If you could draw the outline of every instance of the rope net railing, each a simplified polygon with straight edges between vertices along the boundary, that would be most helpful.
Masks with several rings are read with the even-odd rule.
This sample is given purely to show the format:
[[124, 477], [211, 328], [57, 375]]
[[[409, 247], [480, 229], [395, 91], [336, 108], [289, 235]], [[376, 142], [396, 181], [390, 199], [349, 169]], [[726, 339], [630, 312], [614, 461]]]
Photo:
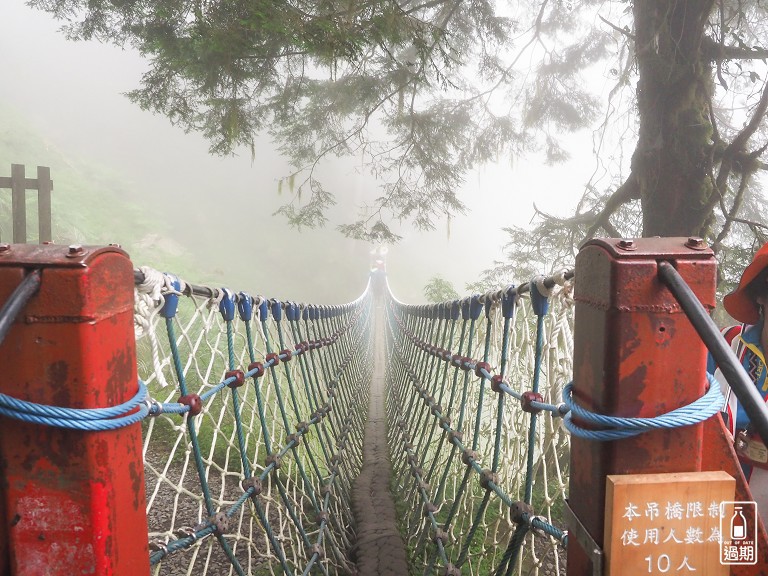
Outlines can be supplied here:
[[149, 391], [149, 417], [143, 421], [143, 450], [152, 573], [156, 575], [207, 574], [348, 574], [354, 569], [348, 553], [355, 538], [350, 502], [351, 482], [359, 474], [372, 354], [369, 292], [344, 306], [315, 306], [250, 297], [247, 293], [188, 285], [174, 277], [144, 267], [137, 275], [135, 321], [139, 375]]
[[[356, 529], [352, 511], [352, 482], [360, 474], [373, 365], [373, 308], [383, 306], [386, 371], [386, 418], [393, 473], [391, 484], [413, 574], [468, 575], [565, 574], [566, 516], [571, 519], [571, 544], [591, 554], [600, 549], [583, 535], [601, 529], [604, 469], [644, 472], [649, 463], [622, 460], [621, 465], [605, 462], [597, 442], [633, 442], [633, 437], [651, 430], [666, 454], [668, 433], [712, 419], [724, 406], [719, 386], [679, 369], [675, 374], [690, 390], [669, 410], [666, 383], [647, 378], [642, 387], [654, 386], [648, 405], [636, 406], [637, 388], [627, 387], [615, 349], [629, 350], [659, 367], [676, 365], [665, 336], [679, 309], [658, 286], [663, 281], [725, 372], [761, 436], [768, 439], [768, 411], [690, 287], [668, 259], [671, 247], [690, 257], [675, 241], [647, 240], [649, 267], [628, 266], [620, 273], [603, 265], [612, 244], [597, 240], [581, 270], [605, 269], [603, 283], [579, 273], [579, 305], [595, 314], [579, 317], [579, 345], [596, 340], [617, 344], [585, 362], [583, 349], [574, 367], [574, 271], [496, 291], [433, 305], [407, 305], [392, 296], [383, 271], [377, 271], [360, 299], [340, 306], [305, 305], [191, 284], [149, 268], [134, 271], [135, 293], [127, 279], [133, 266], [115, 250], [98, 251], [91, 264], [100, 283], [99, 298], [59, 298], [62, 290], [72, 290], [73, 271], [87, 270], [71, 258], [84, 254], [82, 247], [48, 247], [53, 265], [37, 270], [23, 254], [8, 283], [14, 287], [0, 313], [0, 344], [8, 333], [26, 344], [34, 361], [5, 364], [11, 375], [0, 397], [0, 421], [9, 439], [13, 421], [25, 422], [23, 435], [39, 434], [34, 444], [62, 447], [48, 437], [47, 427], [85, 433], [60, 439], [91, 438], [91, 432], [134, 430], [123, 438], [130, 455], [104, 459], [124, 468], [112, 480], [117, 494], [145, 492], [151, 572], [156, 575], [229, 574], [355, 574]], [[116, 335], [115, 355], [100, 356], [98, 365], [138, 362], [139, 383], [133, 370], [114, 369], [121, 393], [105, 404], [100, 394], [114, 394], [112, 382], [89, 381], [94, 396], [81, 406], [29, 391], [26, 381], [40, 381], [65, 364], [58, 355], [41, 358], [47, 325], [50, 321], [58, 347], [67, 349], [57, 321], [67, 328], [103, 328], [104, 342]], [[88, 307], [60, 316], [39, 307], [56, 301], [108, 303], [122, 287], [120, 315], [99, 317]], [[25, 498], [32, 457], [5, 447], [6, 467]], [[611, 381], [611, 395], [623, 393], [622, 405], [600, 402], [595, 366]], [[727, 445], [733, 441], [722, 436], [720, 454], [710, 465], [739, 474]], [[595, 287], [620, 297], [653, 294], [656, 300], [609, 303], [589, 291]], [[35, 481], [46, 480], [54, 463], [79, 481], [81, 469], [38, 458], [44, 465]], [[146, 562], [143, 517], [131, 515], [141, 527], [131, 540]], [[607, 314], [635, 316], [637, 331], [603, 319]], [[41, 535], [23, 514], [16, 514], [16, 533]], [[124, 348], [131, 340], [131, 304], [138, 355], [126, 362]], [[18, 375], [11, 368], [30, 365], [44, 374]], [[143, 463], [145, 482], [126, 482]], [[90, 295], [93, 277], [83, 274], [80, 288]], [[634, 293], [621, 287], [640, 283], [653, 289]], [[569, 558], [571, 571], [582, 566], [578, 553]], [[679, 266], [687, 276], [702, 266]], [[86, 353], [77, 340], [69, 353]], [[67, 386], [83, 387], [80, 373]], [[707, 278], [694, 275], [699, 291]], [[595, 555], [587, 560], [597, 567], [603, 561]], [[110, 329], [120, 318], [121, 331]]]
[[389, 359], [387, 412], [393, 464], [393, 488], [400, 497], [402, 526], [417, 574], [565, 574], [565, 533], [562, 513], [568, 478], [569, 435], [560, 418], [567, 411], [561, 403], [562, 389], [572, 376], [573, 320], [572, 273], [562, 273], [544, 282], [543, 277], [519, 287], [434, 305], [405, 305], [387, 293], [387, 342]]

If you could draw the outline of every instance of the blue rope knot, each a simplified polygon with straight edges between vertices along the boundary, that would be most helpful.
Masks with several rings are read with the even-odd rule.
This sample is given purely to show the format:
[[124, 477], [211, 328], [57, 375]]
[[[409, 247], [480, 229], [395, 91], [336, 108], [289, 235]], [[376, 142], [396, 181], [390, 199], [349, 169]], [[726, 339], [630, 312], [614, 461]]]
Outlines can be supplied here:
[[131, 425], [144, 419], [150, 411], [146, 402], [148, 394], [145, 384], [139, 379], [137, 393], [132, 399], [113, 407], [99, 408], [74, 408], [45, 405], [18, 399], [4, 394], [0, 394], [0, 415], [26, 422], [60, 428], [87, 431], [100, 431], [113, 430]]
[[[711, 374], [707, 374], [709, 388], [705, 395], [687, 405], [657, 416], [648, 418], [634, 418], [600, 415], [580, 407], [572, 397], [573, 381], [563, 388], [563, 399], [570, 412], [564, 416], [564, 425], [574, 436], [597, 441], [608, 441], [632, 437], [656, 429], [672, 429], [701, 423], [721, 411], [725, 402], [719, 384]], [[573, 422], [574, 416], [592, 425], [608, 428], [604, 430], [588, 430]]]

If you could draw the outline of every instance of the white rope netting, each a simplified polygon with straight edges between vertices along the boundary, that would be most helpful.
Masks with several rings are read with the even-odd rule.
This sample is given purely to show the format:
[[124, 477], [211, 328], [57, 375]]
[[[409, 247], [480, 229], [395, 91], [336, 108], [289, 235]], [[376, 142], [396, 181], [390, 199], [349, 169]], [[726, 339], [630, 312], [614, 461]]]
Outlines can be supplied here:
[[[510, 389], [519, 394], [532, 390], [535, 360], [537, 319], [527, 296], [518, 298], [515, 315], [510, 324], [506, 356], [502, 351], [504, 319], [498, 298], [477, 320], [408, 319], [396, 300], [390, 309], [419, 340], [438, 347], [437, 354], [421, 351], [405, 338], [397, 321], [390, 322], [389, 344], [393, 361], [390, 367], [388, 410], [396, 492], [403, 495], [403, 508], [410, 511], [403, 519], [403, 530], [408, 536], [408, 545], [422, 569], [440, 571], [446, 559], [463, 574], [482, 575], [497, 573], [515, 528], [507, 501], [482, 487], [477, 474], [462, 461], [462, 456], [416, 387], [423, 386], [450, 422], [451, 429], [460, 434], [462, 445], [476, 452], [478, 467], [495, 471], [499, 489], [513, 502], [524, 501], [531, 415], [521, 409], [521, 403], [509, 394], [492, 392], [489, 380], [440, 359], [440, 349], [478, 361], [487, 360], [493, 374], [502, 374]], [[532, 456], [531, 497], [534, 515], [564, 531], [563, 509], [568, 479], [569, 436], [560, 417], [544, 410], [538, 416]], [[542, 356], [539, 389], [544, 404], [560, 404], [562, 389], [572, 376], [573, 316], [572, 284], [562, 274], [555, 276], [555, 287], [541, 291], [549, 297], [550, 307], [542, 322]], [[561, 541], [549, 535], [527, 532], [515, 566], [506, 566], [500, 574], [565, 574], [565, 552]], [[424, 497], [420, 493], [417, 472], [435, 512], [434, 519], [447, 534], [441, 540], [446, 556], [442, 560], [435, 541], [436, 532], [430, 518], [424, 512]], [[415, 462], [403, 455], [403, 420]], [[409, 364], [415, 374], [408, 374], [404, 364]], [[537, 278], [532, 289], [543, 280]]]
[[[296, 306], [298, 319], [288, 320], [285, 304], [279, 305], [283, 319], [277, 322], [272, 311], [262, 320], [256, 298], [252, 321], [246, 322], [236, 312], [229, 326], [218, 308], [225, 292], [213, 289], [211, 297], [180, 296], [176, 315], [168, 321], [160, 312], [169, 294], [190, 293], [184, 285], [174, 288], [167, 276], [142, 267], [145, 281], [136, 287], [135, 320], [139, 376], [146, 384], [155, 407], [176, 405], [182, 395], [173, 352], [174, 344], [187, 393], [203, 396], [202, 411], [195, 417], [167, 412], [145, 419], [143, 450], [151, 559], [154, 575], [283, 574], [286, 568], [300, 573], [309, 565], [322, 574], [349, 573], [353, 566], [346, 554], [355, 535], [349, 503], [351, 480], [360, 472], [365, 399], [370, 379], [371, 342], [367, 317], [369, 305], [367, 296], [346, 307], [328, 307], [327, 318], [301, 318], [301, 312], [310, 310]], [[234, 389], [227, 387], [207, 397], [225, 378], [231, 367], [246, 372], [254, 360], [264, 364], [269, 354], [291, 349], [295, 357], [270, 368], [258, 379], [246, 377], [243, 385]], [[263, 476], [260, 495], [244, 499], [243, 479]], [[195, 538], [211, 523], [212, 512], [230, 516], [220, 530]], [[265, 474], [270, 454], [281, 454], [280, 466]], [[297, 353], [296, 344], [317, 341], [316, 348]], [[171, 324], [174, 340], [169, 335], [167, 323]], [[317, 415], [326, 406], [331, 406], [326, 413]]]

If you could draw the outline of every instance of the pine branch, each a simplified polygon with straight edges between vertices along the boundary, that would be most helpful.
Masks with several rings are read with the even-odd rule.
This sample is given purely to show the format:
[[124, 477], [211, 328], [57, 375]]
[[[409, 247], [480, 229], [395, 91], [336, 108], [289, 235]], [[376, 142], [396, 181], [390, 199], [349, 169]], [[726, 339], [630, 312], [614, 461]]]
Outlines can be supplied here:
[[640, 191], [638, 182], [634, 174], [630, 174], [623, 184], [612, 193], [608, 198], [602, 210], [596, 215], [593, 223], [587, 231], [585, 239], [588, 239], [594, 236], [598, 229], [603, 228], [609, 234], [614, 237], [620, 236], [617, 230], [610, 222], [610, 218], [620, 207], [629, 202], [640, 198]]
[[403, 9], [403, 14], [409, 15], [422, 9], [426, 9], [445, 4], [447, 0], [431, 0], [419, 5], [411, 7], [407, 9]]
[[715, 41], [710, 38], [706, 38], [702, 44], [702, 51], [710, 60], [718, 62], [728, 60], [744, 60], [763, 59], [768, 58], [768, 49], [764, 48], [743, 48], [735, 46], [725, 45]]
[[635, 36], [629, 32], [626, 28], [621, 28], [615, 24], [614, 24], [601, 16], [598, 15], [601, 21], [602, 21], [607, 25], [630, 40], [635, 41]]
[[753, 111], [752, 116], [746, 126], [739, 132], [728, 146], [723, 151], [721, 163], [717, 178], [715, 184], [716, 188], [721, 192], [726, 189], [727, 180], [733, 170], [735, 162], [739, 154], [743, 154], [747, 144], [752, 135], [756, 132], [765, 116], [768, 111], [768, 82], [766, 82], [763, 87], [760, 99], [757, 105]]
[[725, 218], [725, 222], [721, 230], [711, 248], [717, 253], [720, 250], [722, 243], [728, 235], [739, 211], [743, 202], [749, 179], [749, 174], [742, 173], [740, 183], [730, 210], [726, 212], [722, 195], [720, 202]]

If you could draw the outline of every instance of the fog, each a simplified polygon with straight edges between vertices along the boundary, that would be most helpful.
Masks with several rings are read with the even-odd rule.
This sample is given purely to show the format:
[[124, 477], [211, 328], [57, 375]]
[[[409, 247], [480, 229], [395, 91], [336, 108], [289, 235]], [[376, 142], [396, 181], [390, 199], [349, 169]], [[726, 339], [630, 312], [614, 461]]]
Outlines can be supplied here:
[[[71, 160], [91, 164], [114, 175], [117, 187], [130, 191], [126, 201], [138, 205], [149, 216], [164, 223], [155, 237], [127, 235], [112, 239], [130, 251], [141, 243], [169, 241], [195, 263], [206, 281], [269, 296], [316, 302], [346, 302], [358, 296], [364, 286], [369, 268], [371, 244], [344, 238], [334, 226], [352, 221], [362, 199], [376, 196], [376, 181], [359, 173], [353, 158], [323, 163], [320, 177], [339, 202], [325, 229], [296, 231], [273, 212], [289, 198], [278, 194], [278, 180], [292, 171], [266, 138], [260, 141], [253, 161], [249, 152], [223, 158], [209, 155], [207, 142], [196, 134], [185, 134], [166, 119], [141, 110], [121, 94], [137, 86], [146, 65], [137, 53], [102, 44], [67, 41], [49, 15], [29, 9], [21, 0], [3, 0], [0, 4], [0, 68], [1, 72], [0, 109], [10, 109], [15, 117], [44, 138], [47, 150], [56, 150]], [[405, 226], [393, 230], [404, 237], [398, 245], [390, 246], [387, 261], [390, 283], [398, 298], [410, 302], [423, 302], [423, 286], [436, 274], [454, 283], [459, 292], [493, 262], [502, 259], [503, 226], [528, 224], [533, 214], [533, 203], [543, 210], [563, 214], [574, 205], [591, 170], [587, 146], [581, 146], [584, 157], [559, 168], [541, 167], [533, 159], [519, 159], [513, 165], [486, 166], [470, 174], [458, 197], [471, 209], [467, 215], [436, 222], [436, 230], [424, 234]], [[9, 175], [11, 162], [34, 166], [52, 164], [44, 152], [29, 156], [20, 151], [11, 158], [0, 157], [0, 176]], [[53, 193], [58, 199], [67, 194], [66, 186], [57, 185]], [[134, 265], [163, 266], [150, 258]], [[0, 136], [11, 138], [4, 127], [0, 124]]]

